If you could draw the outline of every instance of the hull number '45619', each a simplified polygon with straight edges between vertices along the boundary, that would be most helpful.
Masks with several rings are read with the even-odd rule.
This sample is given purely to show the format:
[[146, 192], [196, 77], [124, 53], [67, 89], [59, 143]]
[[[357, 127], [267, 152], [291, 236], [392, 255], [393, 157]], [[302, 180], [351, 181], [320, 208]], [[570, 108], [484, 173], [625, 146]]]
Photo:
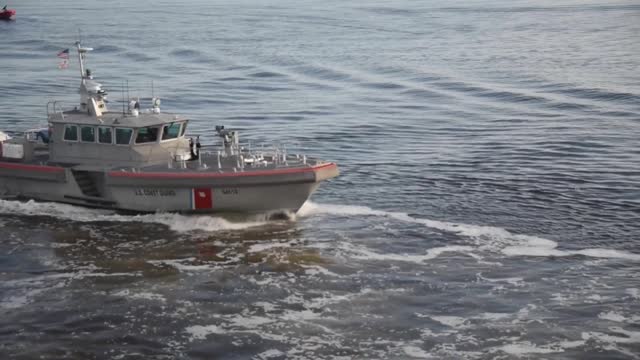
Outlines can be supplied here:
[[169, 189], [156, 189], [142, 188], [138, 188], [140, 189], [135, 189], [135, 195], [138, 196], [176, 196], [176, 194], [175, 190]]

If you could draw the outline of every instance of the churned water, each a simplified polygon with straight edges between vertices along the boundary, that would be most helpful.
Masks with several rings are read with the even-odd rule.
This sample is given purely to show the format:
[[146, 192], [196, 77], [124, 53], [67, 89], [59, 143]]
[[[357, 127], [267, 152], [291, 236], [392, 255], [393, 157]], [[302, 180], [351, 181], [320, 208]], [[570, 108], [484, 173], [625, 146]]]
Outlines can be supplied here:
[[269, 221], [256, 217], [240, 222], [217, 217], [156, 214], [135, 216], [49, 203], [0, 201], [0, 359], [486, 359], [633, 359], [640, 355], [640, 7], [635, 1], [334, 1], [126, 1], [16, 1], [17, 21], [0, 23], [0, 127], [13, 131], [46, 125], [45, 103], [56, 98], [73, 107], [77, 101], [78, 71], [73, 59], [68, 70], [57, 70], [57, 52], [72, 46], [80, 31], [85, 45], [94, 47], [88, 66], [110, 92], [111, 108], [120, 106], [122, 84], [128, 81], [130, 94], [149, 98], [152, 92], [163, 99], [163, 110], [192, 118], [191, 131], [212, 143], [215, 124], [239, 129], [244, 141], [278, 144], [338, 163], [343, 175], [324, 185], [291, 221]]

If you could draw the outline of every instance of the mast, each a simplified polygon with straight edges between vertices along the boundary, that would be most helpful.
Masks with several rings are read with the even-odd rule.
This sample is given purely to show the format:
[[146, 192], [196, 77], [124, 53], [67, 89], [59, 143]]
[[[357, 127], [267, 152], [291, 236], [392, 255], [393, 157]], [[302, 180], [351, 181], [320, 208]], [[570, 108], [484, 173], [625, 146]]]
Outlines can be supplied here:
[[81, 46], [80, 41], [76, 41], [76, 45], [78, 54], [79, 66], [81, 75], [81, 79], [84, 79], [85, 74], [84, 73], [84, 61], [85, 55], [84, 57], [85, 52]]
[[107, 93], [101, 88], [101, 84], [93, 80], [93, 77], [90, 70], [85, 68], [86, 53], [94, 49], [87, 47], [82, 47], [80, 41], [76, 41], [76, 45], [81, 76], [80, 93], [80, 110], [84, 111], [88, 110], [89, 114], [99, 118], [102, 114], [102, 113], [107, 111], [105, 99]]

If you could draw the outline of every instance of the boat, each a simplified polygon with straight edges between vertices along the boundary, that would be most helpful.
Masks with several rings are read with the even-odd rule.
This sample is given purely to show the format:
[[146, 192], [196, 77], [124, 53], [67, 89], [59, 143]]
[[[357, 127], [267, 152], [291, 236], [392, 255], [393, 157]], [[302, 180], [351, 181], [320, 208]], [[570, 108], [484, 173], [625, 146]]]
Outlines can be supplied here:
[[160, 98], [152, 98], [146, 110], [139, 98], [123, 99], [123, 104], [129, 104], [121, 110], [113, 111], [107, 108], [107, 94], [85, 66], [87, 55], [91, 50], [76, 42], [80, 72], [80, 103], [72, 109], [65, 111], [57, 100], [46, 103], [48, 127], [0, 136], [1, 145], [0, 172], [0, 198], [32, 199], [37, 201], [58, 202], [139, 213], [157, 212], [204, 213], [296, 213], [323, 181], [336, 177], [339, 173], [336, 163], [289, 153], [283, 148], [254, 148], [240, 142], [239, 133], [221, 126], [215, 126], [217, 144], [201, 146], [200, 138], [187, 135], [188, 119], [182, 116], [161, 111]]
[[4, 6], [0, 11], [0, 20], [14, 20], [16, 15], [16, 10], [12, 9], [7, 9], [7, 6]]

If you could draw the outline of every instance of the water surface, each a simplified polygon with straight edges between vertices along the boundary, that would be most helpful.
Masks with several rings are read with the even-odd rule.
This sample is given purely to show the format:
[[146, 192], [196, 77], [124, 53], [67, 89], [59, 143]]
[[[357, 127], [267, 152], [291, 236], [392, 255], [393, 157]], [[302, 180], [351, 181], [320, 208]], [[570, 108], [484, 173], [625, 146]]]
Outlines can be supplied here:
[[161, 96], [164, 110], [191, 118], [191, 132], [214, 142], [215, 124], [239, 129], [245, 142], [285, 144], [289, 150], [338, 162], [343, 175], [323, 185], [292, 221], [270, 221], [257, 217], [235, 222], [217, 217], [158, 214], [134, 216], [57, 204], [0, 200], [0, 358], [137, 359], [402, 359], [419, 358], [464, 359], [570, 358], [633, 359], [640, 355], [640, 185], [640, 6], [631, 1], [391, 1], [203, 1], [62, 1], [51, 4], [34, 1], [17, 2], [18, 21], [0, 23], [0, 127], [18, 131], [46, 124], [45, 102], [56, 98], [73, 107], [77, 102], [78, 70], [73, 60], [68, 70], [58, 70], [56, 52], [72, 46], [80, 30], [84, 44], [95, 48], [88, 61], [95, 77], [110, 91], [111, 107], [117, 109], [126, 81], [132, 96]]

